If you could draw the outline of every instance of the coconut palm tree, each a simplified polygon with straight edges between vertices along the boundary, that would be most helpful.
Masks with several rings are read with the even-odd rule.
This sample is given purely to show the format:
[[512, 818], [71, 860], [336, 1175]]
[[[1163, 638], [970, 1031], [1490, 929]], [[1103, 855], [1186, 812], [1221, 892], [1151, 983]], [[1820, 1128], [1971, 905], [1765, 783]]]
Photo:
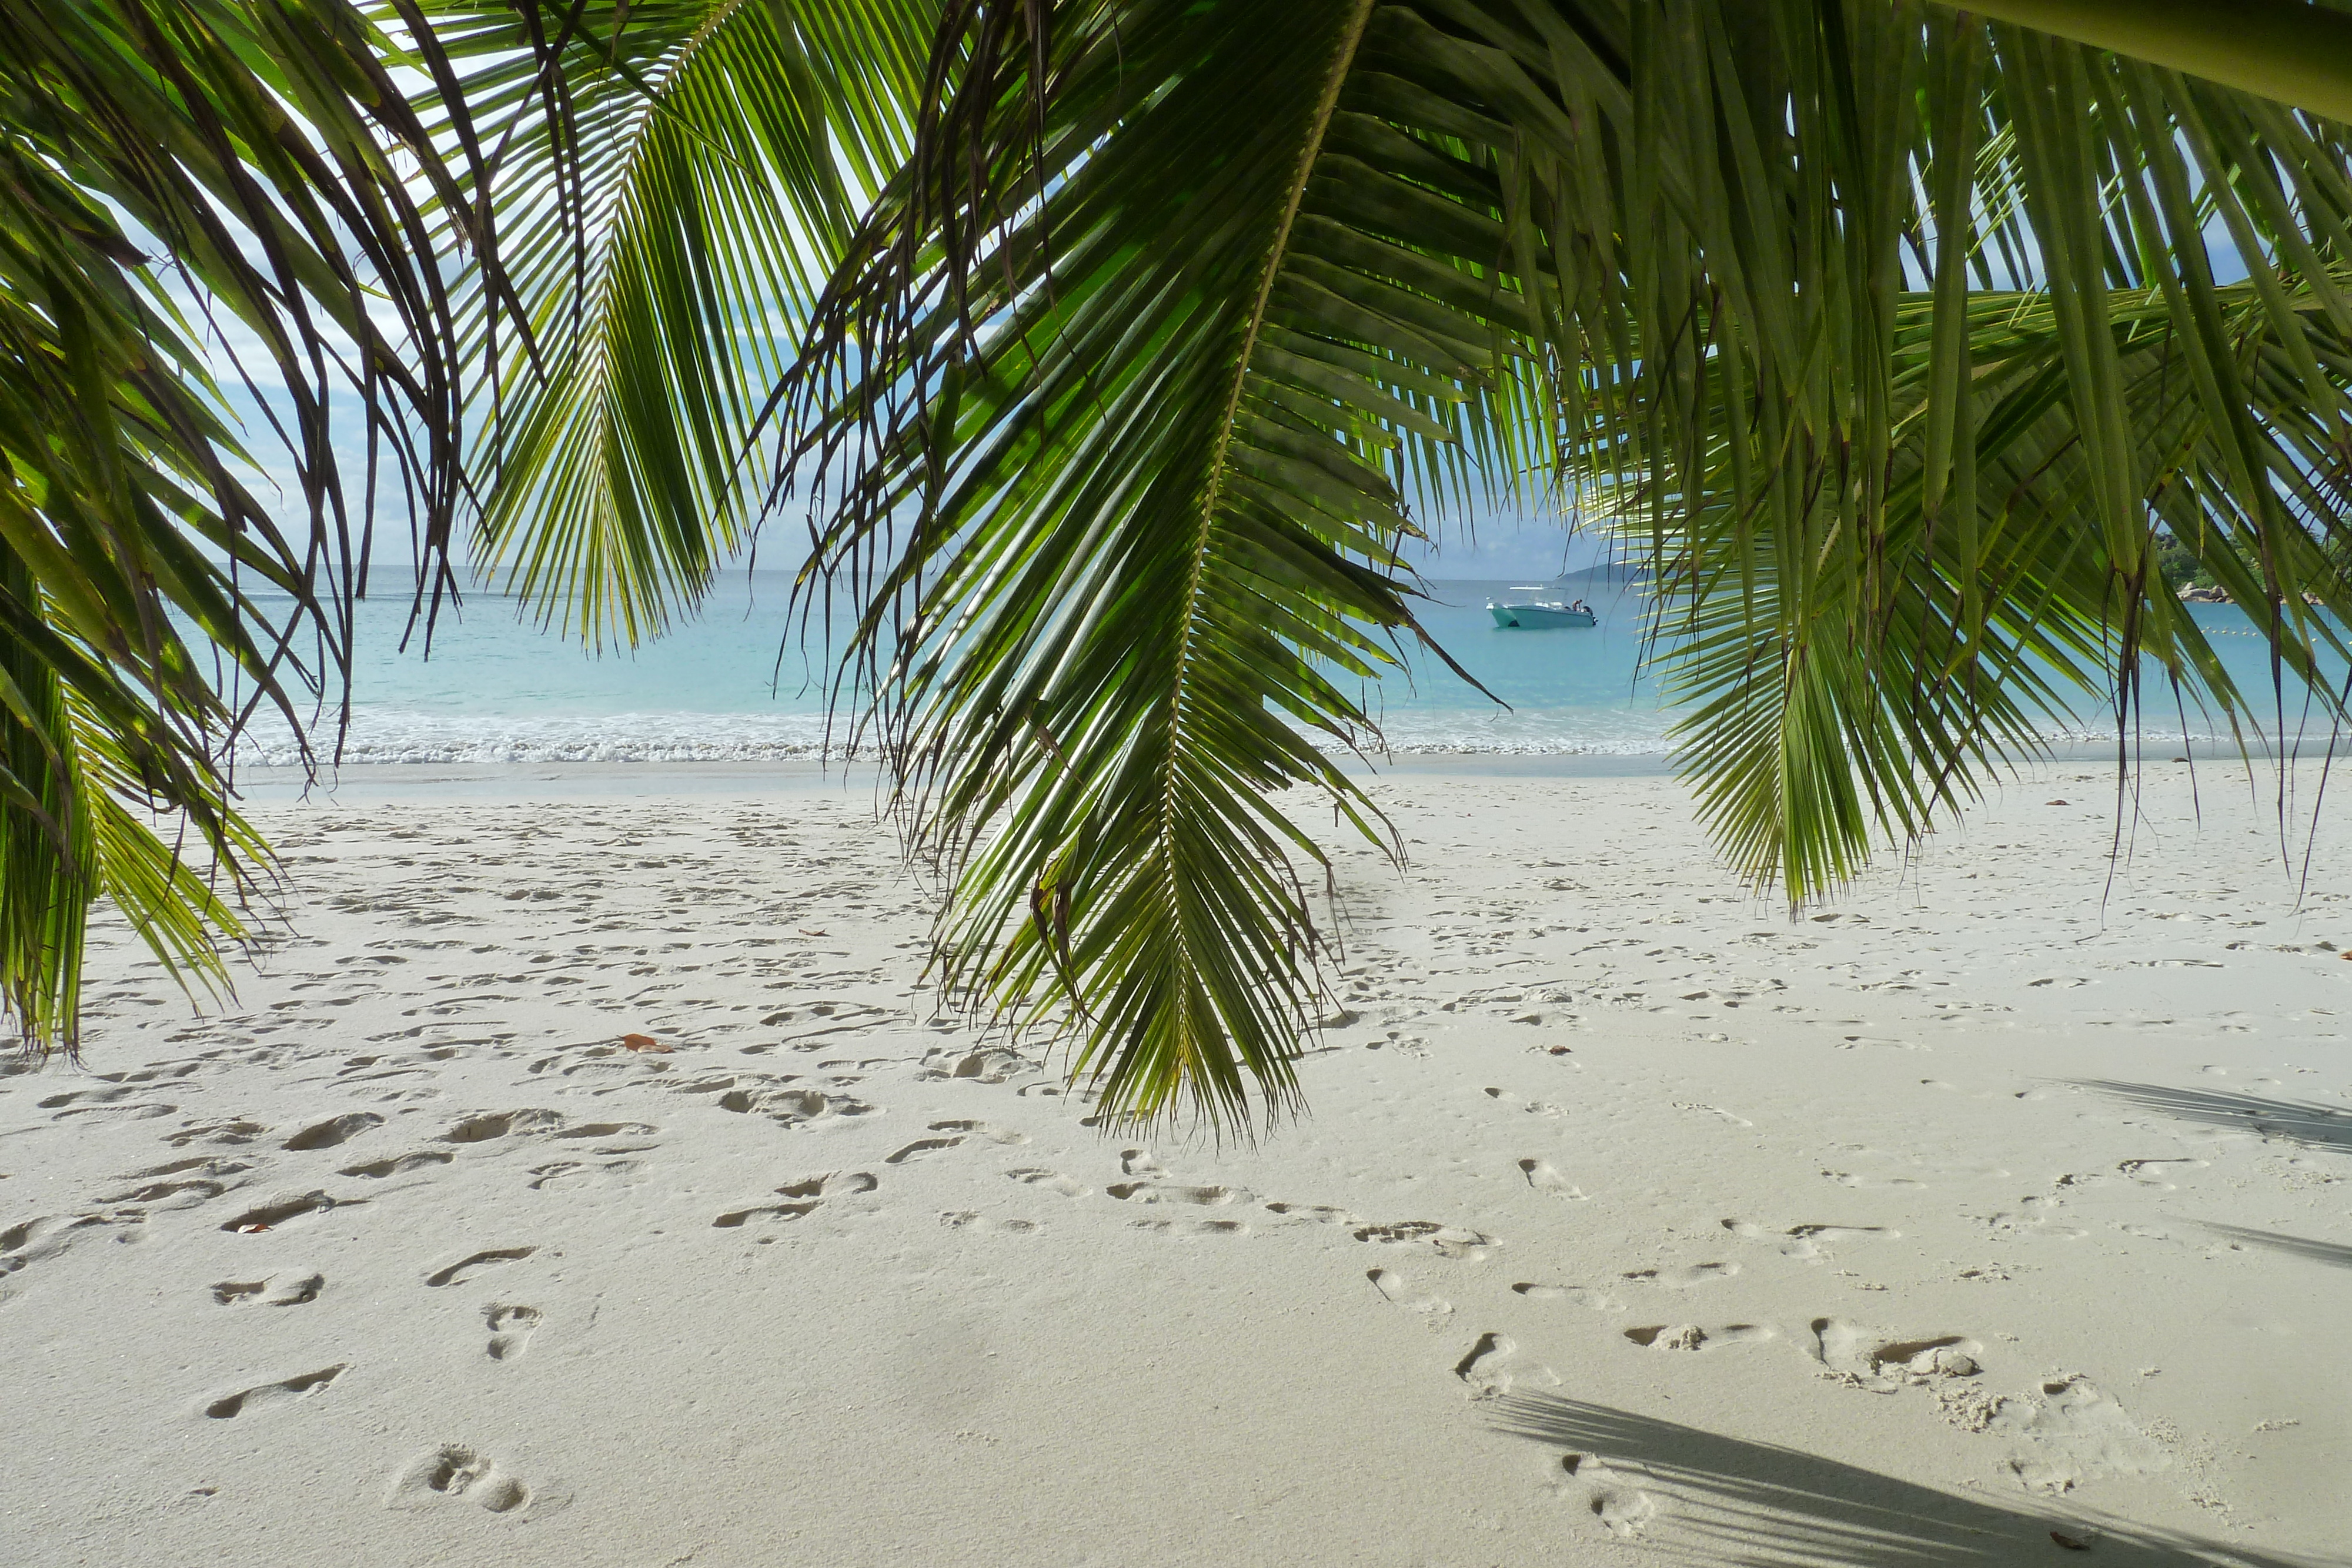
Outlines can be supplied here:
[[[479, 264], [457, 281], [457, 364], [486, 366], [501, 319], [530, 329], [536, 353], [500, 358], [468, 410], [481, 549], [550, 619], [600, 644], [657, 632], [763, 516], [807, 518], [810, 616], [847, 605], [838, 693], [881, 750], [906, 831], [951, 870], [935, 970], [952, 993], [1017, 1024], [1064, 1024], [1109, 1112], [1242, 1128], [1297, 1103], [1294, 1064], [1319, 998], [1316, 813], [1396, 852], [1380, 815], [1330, 756], [1373, 730], [1352, 690], [1423, 637], [1403, 547], [1493, 493], [1573, 496], [1616, 517], [1658, 570], [1656, 658], [1683, 698], [1679, 763], [1735, 873], [1801, 903], [1959, 807], [2087, 694], [2128, 737], [2151, 692], [2247, 728], [2299, 686], [2330, 716], [2351, 589], [2327, 561], [2343, 528], [2352, 297], [2347, 287], [2352, 15], [2300, 0], [2006, 0], [1965, 10], [1906, 0], [666, 0], [627, 7], [403, 0], [382, 17], [394, 46], [441, 63], [420, 105], [436, 153], [482, 150], [489, 193], [452, 183], [439, 200]], [[2236, 688], [2157, 564], [2159, 528], [2252, 605], [2276, 655], [2273, 693]]]

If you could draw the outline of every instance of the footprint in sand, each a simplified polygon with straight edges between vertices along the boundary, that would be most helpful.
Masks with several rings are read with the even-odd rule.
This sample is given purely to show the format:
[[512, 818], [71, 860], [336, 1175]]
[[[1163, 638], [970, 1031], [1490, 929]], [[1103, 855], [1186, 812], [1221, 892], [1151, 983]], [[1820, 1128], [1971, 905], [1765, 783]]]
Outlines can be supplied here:
[[1701, 1351], [1766, 1341], [1778, 1337], [1777, 1331], [1768, 1325], [1742, 1323], [1725, 1324], [1710, 1329], [1688, 1323], [1639, 1326], [1623, 1331], [1623, 1337], [1641, 1348], [1671, 1351]]
[[1408, 1277], [1393, 1270], [1375, 1268], [1367, 1271], [1367, 1279], [1384, 1301], [1406, 1312], [1423, 1315], [1428, 1325], [1433, 1329], [1440, 1327], [1454, 1310], [1450, 1302], [1421, 1288]]
[[1689, 1289], [1727, 1279], [1740, 1272], [1738, 1263], [1704, 1262], [1688, 1266], [1671, 1268], [1652, 1268], [1625, 1271], [1619, 1278], [1627, 1285], [1658, 1285], [1672, 1289]]
[[1264, 1207], [1267, 1211], [1294, 1221], [1309, 1223], [1352, 1226], [1361, 1223], [1359, 1218], [1349, 1211], [1333, 1206], [1292, 1204], [1282, 1202], [1268, 1202]]
[[1577, 1285], [1554, 1285], [1523, 1281], [1512, 1284], [1513, 1291], [1530, 1301], [1562, 1302], [1597, 1312], [1612, 1312], [1623, 1310], [1623, 1302], [1604, 1291]]
[[174, 1134], [165, 1135], [162, 1141], [175, 1147], [183, 1147], [194, 1141], [228, 1147], [247, 1145], [268, 1130], [264, 1124], [242, 1119], [231, 1119], [193, 1124]]
[[145, 1183], [139, 1186], [99, 1198], [99, 1202], [107, 1206], [134, 1206], [142, 1209], [173, 1209], [190, 1207], [206, 1202], [230, 1189], [231, 1184], [199, 1177]]
[[1513, 1105], [1528, 1113], [1548, 1117], [1560, 1117], [1566, 1113], [1561, 1106], [1549, 1102], [1524, 1102], [1501, 1088], [1489, 1086], [1484, 1089], [1484, 1093], [1490, 1099]]
[[723, 1213], [712, 1221], [714, 1228], [733, 1228], [752, 1221], [787, 1222], [803, 1218], [819, 1207], [824, 1197], [841, 1197], [876, 1190], [880, 1183], [868, 1172], [826, 1174], [806, 1177], [776, 1189], [778, 1196], [794, 1201], [754, 1206]]
[[281, 1145], [282, 1149], [296, 1152], [306, 1152], [334, 1147], [359, 1134], [383, 1124], [383, 1116], [363, 1112], [344, 1114], [314, 1124], [299, 1132]]
[[941, 1223], [949, 1228], [979, 1233], [1000, 1232], [1013, 1234], [1034, 1234], [1042, 1230], [1042, 1225], [1035, 1221], [1022, 1218], [992, 1220], [976, 1211], [942, 1211], [940, 1217]]
[[310, 1303], [316, 1300], [325, 1285], [323, 1273], [296, 1270], [275, 1273], [252, 1281], [220, 1281], [210, 1287], [215, 1303], [226, 1306], [254, 1304], [278, 1306]]
[[2177, 1190], [2177, 1182], [2173, 1178], [2186, 1176], [2189, 1171], [2208, 1167], [2209, 1162], [2200, 1159], [2174, 1157], [2170, 1158], [2131, 1159], [2121, 1162], [2117, 1167], [2119, 1173], [2133, 1182], [2164, 1191]]
[[254, 1168], [248, 1161], [205, 1156], [191, 1156], [115, 1176], [114, 1180], [143, 1182], [170, 1177], [225, 1179]]
[[956, 1147], [965, 1140], [960, 1134], [918, 1140], [886, 1156], [884, 1164], [899, 1165]]
[[2032, 1392], [2000, 1401], [1984, 1427], [2011, 1439], [2017, 1445], [2005, 1463], [2009, 1475], [2026, 1490], [2049, 1493], [2065, 1492], [2083, 1480], [2103, 1476], [2145, 1474], [2169, 1469], [2173, 1458], [2161, 1445], [2140, 1430], [2117, 1403], [2086, 1376], [2059, 1374], [2042, 1379]]
[[878, 1107], [852, 1096], [827, 1093], [814, 1089], [791, 1088], [756, 1091], [739, 1089], [721, 1093], [715, 1103], [720, 1109], [735, 1113], [761, 1114], [782, 1125], [797, 1127], [835, 1117], [854, 1117], [873, 1113]]
[[1250, 1234], [1250, 1228], [1245, 1222], [1237, 1220], [1215, 1220], [1184, 1221], [1164, 1218], [1129, 1220], [1129, 1228], [1158, 1233], [1209, 1237], [1232, 1237]]
[[919, 1081], [962, 1080], [995, 1085], [1032, 1068], [1033, 1064], [1016, 1053], [998, 1047], [979, 1051], [959, 1052], [951, 1048], [933, 1051], [926, 1057], [924, 1068], [916, 1074]]
[[463, 1145], [488, 1142], [510, 1135], [548, 1133], [561, 1127], [564, 1117], [552, 1110], [527, 1109], [504, 1113], [474, 1114], [462, 1118], [441, 1135], [441, 1142]]
[[1973, 1378], [1982, 1373], [1978, 1358], [1984, 1352], [1980, 1342], [1960, 1334], [1894, 1335], [1826, 1316], [1811, 1321], [1807, 1354], [1840, 1381], [1874, 1392], [1890, 1394], [1906, 1386], [1937, 1385], [1948, 1380]]
[[[2063, 1207], [2063, 1198], [2042, 1195], [2030, 1195], [2019, 1201], [2017, 1208], [1978, 1217], [1988, 1228], [2003, 1236], [2020, 1239], [2033, 1237], [2061, 1240], [2080, 1240], [2089, 1233], [2082, 1228], [2063, 1223], [2057, 1218]], [[2056, 1185], [2069, 1186], [2085, 1178], [2061, 1176]], [[2099, 1175], [2088, 1180], [2102, 1183], [2109, 1178]]]
[[291, 1223], [341, 1207], [352, 1207], [366, 1203], [367, 1199], [336, 1198], [320, 1189], [297, 1197], [286, 1197], [255, 1207], [221, 1224], [220, 1230], [249, 1234], [282, 1228]]
[[124, 1097], [138, 1092], [128, 1086], [118, 1086], [107, 1089], [78, 1091], [49, 1096], [37, 1103], [39, 1108], [55, 1110], [52, 1122], [64, 1123], [89, 1116], [105, 1123], [154, 1119], [176, 1113], [178, 1105], [156, 1101], [126, 1102]]
[[533, 1255], [539, 1249], [531, 1245], [515, 1248], [487, 1249], [473, 1253], [459, 1260], [428, 1273], [424, 1280], [426, 1287], [438, 1288], [465, 1281], [487, 1269], [522, 1260]]
[[877, 1190], [879, 1185], [878, 1179], [867, 1172], [835, 1172], [806, 1177], [776, 1189], [780, 1196], [799, 1198], [824, 1197], [838, 1197]]
[[1153, 1182], [1133, 1182], [1109, 1185], [1105, 1190], [1112, 1198], [1146, 1204], [1174, 1203], [1207, 1207], [1222, 1206], [1247, 1199], [1250, 1195], [1240, 1190], [1214, 1185], [1202, 1186]]
[[528, 1305], [493, 1303], [484, 1307], [485, 1321], [491, 1335], [486, 1346], [488, 1359], [502, 1362], [516, 1360], [522, 1354], [543, 1316], [538, 1309]]
[[1559, 1387], [1560, 1379], [1553, 1370], [1520, 1355], [1517, 1343], [1505, 1334], [1487, 1333], [1481, 1335], [1454, 1368], [1454, 1375], [1466, 1386], [1473, 1401], [1497, 1397], [1517, 1386]]
[[451, 1162], [455, 1157], [451, 1152], [435, 1150], [410, 1152], [341, 1168], [338, 1174], [349, 1176], [379, 1179]]
[[932, 1132], [980, 1136], [998, 1145], [1010, 1145], [1027, 1144], [1030, 1140], [1028, 1134], [999, 1127], [977, 1120], [949, 1120], [928, 1124], [928, 1130]]
[[230, 1419], [313, 1396], [327, 1387], [347, 1368], [348, 1364], [340, 1364], [319, 1370], [261, 1385], [214, 1399], [204, 1406], [203, 1414], [212, 1419]]
[[641, 1168], [642, 1162], [624, 1157], [600, 1159], [592, 1164], [581, 1161], [562, 1160], [530, 1167], [526, 1186], [532, 1191], [557, 1191], [586, 1186], [601, 1179], [629, 1176]]
[[[653, 1124], [637, 1122], [606, 1122], [582, 1124], [564, 1128], [553, 1135], [560, 1140], [610, 1139], [644, 1139], [658, 1133], [659, 1129]], [[654, 1143], [625, 1142], [594, 1149], [590, 1152], [598, 1155], [612, 1155], [646, 1152], [659, 1145]]]
[[1825, 1168], [1820, 1172], [1821, 1176], [1843, 1186], [1858, 1189], [1874, 1188], [1922, 1188], [1927, 1185], [1919, 1180], [1905, 1177], [1879, 1176], [1844, 1172]]
[[483, 1454], [463, 1445], [444, 1444], [415, 1459], [395, 1477], [383, 1499], [388, 1508], [411, 1509], [438, 1507], [452, 1502], [469, 1502], [492, 1514], [512, 1517], [534, 1511], [533, 1503], [541, 1501], [530, 1488]]
[[1673, 1102], [1675, 1109], [1717, 1117], [1738, 1127], [1751, 1127], [1755, 1124], [1747, 1119], [1716, 1106], [1700, 1103]]
[[1066, 1197], [1075, 1199], [1087, 1195], [1091, 1189], [1070, 1177], [1045, 1168], [1022, 1168], [1005, 1172], [1010, 1179], [1056, 1193]]
[[1829, 1249], [1842, 1243], [1853, 1243], [1900, 1237], [1900, 1231], [1883, 1227], [1802, 1224], [1777, 1231], [1750, 1222], [1727, 1218], [1720, 1222], [1723, 1228], [1748, 1241], [1774, 1245], [1782, 1256], [1809, 1260], [1826, 1260], [1835, 1255]]
[[1589, 1197], [1570, 1182], [1547, 1161], [1537, 1158], [1521, 1158], [1517, 1164], [1530, 1189], [1571, 1200], [1583, 1201]]
[[1620, 1541], [1638, 1540], [1644, 1527], [1659, 1512], [1655, 1500], [1595, 1457], [1569, 1452], [1559, 1458], [1557, 1472], [1560, 1479], [1554, 1488], [1556, 1496], [1590, 1514], [1602, 1529]]
[[1483, 1260], [1496, 1244], [1494, 1238], [1474, 1230], [1423, 1221], [1407, 1221], [1360, 1226], [1350, 1232], [1357, 1241], [1398, 1245], [1426, 1244], [1444, 1257], [1473, 1261]]

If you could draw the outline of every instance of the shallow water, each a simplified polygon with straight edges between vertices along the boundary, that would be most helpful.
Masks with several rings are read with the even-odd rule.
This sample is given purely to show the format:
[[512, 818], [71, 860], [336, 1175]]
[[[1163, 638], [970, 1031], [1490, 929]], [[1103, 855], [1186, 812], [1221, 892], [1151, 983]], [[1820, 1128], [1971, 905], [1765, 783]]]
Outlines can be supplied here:
[[[804, 653], [794, 636], [785, 573], [729, 574], [698, 617], [635, 652], [595, 656], [524, 617], [514, 599], [478, 592], [441, 617], [427, 658], [419, 640], [400, 650], [409, 606], [396, 594], [360, 604], [352, 720], [342, 759], [347, 764], [759, 760], [814, 757], [844, 740], [844, 725], [827, 720], [822, 654]], [[1404, 669], [1364, 692], [1365, 705], [1391, 752], [1658, 758], [1666, 752], [1672, 716], [1640, 670], [1645, 603], [1636, 590], [1581, 588], [1601, 617], [1592, 629], [1507, 630], [1494, 625], [1484, 606], [1513, 586], [1497, 580], [1436, 581], [1422, 614], [1431, 634], [1492, 696], [1468, 686], [1425, 650], [1410, 650]], [[2254, 691], [2269, 685], [2263, 644], [2233, 606], [2195, 606], [2236, 678]], [[298, 756], [284, 729], [260, 726], [240, 755], [249, 764], [287, 765]], [[2089, 704], [2077, 724], [2053, 727], [2053, 734], [2084, 740], [2112, 737], [2112, 726]], [[2150, 719], [2149, 740], [2174, 739], [2183, 727]], [[2189, 733], [2202, 738], [2210, 727], [2191, 714]]]

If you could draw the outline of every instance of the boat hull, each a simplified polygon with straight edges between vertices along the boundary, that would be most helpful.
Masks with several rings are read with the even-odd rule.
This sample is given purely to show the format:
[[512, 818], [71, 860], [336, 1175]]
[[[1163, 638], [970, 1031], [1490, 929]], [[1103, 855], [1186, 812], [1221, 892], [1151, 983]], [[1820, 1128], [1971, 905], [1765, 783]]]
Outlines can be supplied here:
[[1589, 628], [1597, 624], [1597, 617], [1592, 611], [1523, 603], [1519, 604], [1489, 604], [1489, 612], [1497, 627], [1517, 629]]

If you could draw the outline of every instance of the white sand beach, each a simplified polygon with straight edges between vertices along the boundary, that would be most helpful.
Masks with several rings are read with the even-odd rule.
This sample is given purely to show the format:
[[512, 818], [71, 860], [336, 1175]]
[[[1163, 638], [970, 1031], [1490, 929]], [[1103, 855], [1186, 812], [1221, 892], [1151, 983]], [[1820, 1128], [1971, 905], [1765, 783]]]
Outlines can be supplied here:
[[2330, 804], [2304, 883], [2282, 862], [2273, 802], [2227, 768], [2157, 765], [2113, 862], [2114, 781], [2095, 765], [2056, 767], [1796, 923], [1730, 881], [1671, 780], [1395, 774], [1376, 786], [1415, 857], [1402, 876], [1360, 849], [1342, 857], [1343, 1008], [1303, 1074], [1313, 1113], [1246, 1148], [1105, 1136], [1042, 1051], [939, 1015], [919, 983], [929, 900], [859, 789], [645, 787], [667, 793], [386, 789], [257, 810], [289, 866], [289, 931], [230, 1002], [199, 1018], [114, 922], [95, 954], [86, 1064], [0, 1077], [0, 1381], [16, 1440], [0, 1482], [0, 1563], [50, 1565], [656, 1565], [1093, 1564], [1969, 1563], [2343, 1562], [2352, 1494], [2352, 834]]

